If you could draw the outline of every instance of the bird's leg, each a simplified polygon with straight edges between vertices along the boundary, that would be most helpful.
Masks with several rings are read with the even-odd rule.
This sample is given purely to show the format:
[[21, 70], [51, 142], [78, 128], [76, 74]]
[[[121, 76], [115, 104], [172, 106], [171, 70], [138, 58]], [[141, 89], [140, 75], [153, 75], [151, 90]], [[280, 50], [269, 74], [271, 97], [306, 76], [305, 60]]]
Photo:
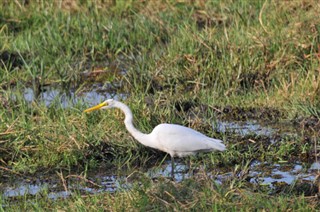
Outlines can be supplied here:
[[174, 158], [175, 157], [171, 156], [172, 169], [171, 170], [171, 177], [173, 181], [174, 179]]
[[188, 159], [189, 159], [187, 162], [187, 170], [190, 175], [191, 175], [195, 174], [193, 173], [193, 169], [191, 167], [192, 164], [191, 159], [193, 158], [189, 157]]

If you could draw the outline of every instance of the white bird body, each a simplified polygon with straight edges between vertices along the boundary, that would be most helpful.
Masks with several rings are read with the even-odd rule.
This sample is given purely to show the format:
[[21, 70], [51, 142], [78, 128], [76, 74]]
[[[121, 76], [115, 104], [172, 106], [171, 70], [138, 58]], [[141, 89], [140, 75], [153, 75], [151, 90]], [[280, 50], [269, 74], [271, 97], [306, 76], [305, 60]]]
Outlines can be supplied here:
[[225, 151], [225, 146], [221, 140], [215, 139], [208, 137], [201, 133], [190, 128], [185, 127], [180, 125], [172, 124], [161, 124], [156, 126], [151, 133], [147, 135], [148, 140], [154, 141], [151, 147], [156, 148], [171, 155], [171, 157], [176, 157], [174, 156], [183, 157], [189, 155], [193, 155], [199, 152], [209, 152], [215, 150]]
[[[197, 131], [190, 128], [179, 125], [166, 123], [157, 125], [150, 134], [145, 134], [136, 129], [133, 124], [133, 116], [130, 108], [126, 105], [118, 101], [112, 99], [108, 99], [102, 103], [89, 109], [85, 110], [85, 112], [89, 112], [94, 110], [103, 109], [114, 108], [118, 108], [124, 112], [125, 116], [124, 122], [127, 129], [132, 136], [143, 145], [160, 150], [167, 153], [171, 155], [173, 165], [174, 161], [173, 160], [175, 156], [182, 157], [189, 155], [193, 155], [199, 152], [210, 152], [215, 150], [224, 151], [226, 148], [222, 141], [218, 139], [214, 139], [207, 136]], [[173, 174], [173, 166], [172, 168], [172, 176]]]

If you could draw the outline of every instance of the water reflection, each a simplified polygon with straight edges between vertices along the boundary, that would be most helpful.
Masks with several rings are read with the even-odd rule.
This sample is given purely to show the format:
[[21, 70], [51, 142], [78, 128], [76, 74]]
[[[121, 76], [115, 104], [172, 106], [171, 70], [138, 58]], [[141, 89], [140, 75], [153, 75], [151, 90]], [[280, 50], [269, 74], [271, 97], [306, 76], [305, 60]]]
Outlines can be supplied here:
[[[160, 167], [154, 167], [148, 170], [147, 173], [147, 174], [150, 178], [155, 179], [160, 177], [171, 178], [171, 174], [172, 166], [171, 161], [166, 161], [164, 165]], [[176, 160], [174, 168], [174, 179], [176, 182], [180, 182], [185, 179], [190, 177], [189, 169], [187, 165], [186, 165], [181, 162], [177, 162]]]

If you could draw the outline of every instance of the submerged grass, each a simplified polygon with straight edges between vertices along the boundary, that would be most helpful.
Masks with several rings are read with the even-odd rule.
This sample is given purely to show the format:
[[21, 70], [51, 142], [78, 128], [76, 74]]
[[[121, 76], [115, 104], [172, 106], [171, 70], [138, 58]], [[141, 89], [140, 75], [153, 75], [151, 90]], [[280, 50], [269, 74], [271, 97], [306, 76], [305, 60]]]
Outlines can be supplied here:
[[[8, 174], [24, 175], [45, 170], [71, 172], [76, 169], [82, 170], [93, 169], [103, 163], [119, 169], [147, 166], [162, 160], [166, 155], [137, 144], [126, 132], [122, 123], [123, 115], [120, 111], [99, 112], [86, 115], [81, 112], [90, 104], [80, 102], [66, 109], [57, 98], [49, 107], [35, 98], [31, 103], [26, 101], [23, 92], [26, 87], [33, 89], [37, 96], [43, 91], [45, 85], [60, 85], [62, 90], [77, 91], [102, 72], [107, 74], [98, 79], [103, 86], [127, 94], [126, 100], [135, 115], [137, 128], [149, 133], [157, 124], [165, 122], [182, 124], [226, 141], [229, 150], [224, 153], [215, 153], [190, 159], [195, 165], [203, 163], [211, 170], [218, 165], [229, 170], [253, 160], [266, 161], [310, 161], [316, 157], [319, 120], [320, 52], [319, 21], [320, 7], [317, 1], [177, 1], [63, 1], [4, 1], [0, 3], [0, 171], [4, 180]], [[90, 196], [75, 196], [66, 200], [49, 201], [37, 197], [30, 201], [23, 197], [18, 200], [20, 209], [99, 209], [104, 207], [110, 210], [144, 209], [149, 210], [186, 210], [191, 209], [222, 210], [281, 209], [312, 210], [319, 207], [313, 197], [296, 196], [292, 194], [282, 194], [271, 197], [265, 192], [253, 190], [243, 179], [217, 186], [210, 180], [192, 178], [181, 183], [164, 180], [135, 187], [128, 191]], [[230, 133], [222, 134], [211, 129], [220, 114], [229, 114], [233, 110], [231, 118], [247, 120], [249, 111], [256, 119], [287, 120], [307, 120], [297, 135], [281, 137], [274, 144], [265, 138], [254, 135], [243, 137]], [[15, 205], [0, 196], [2, 210]], [[259, 113], [270, 109], [274, 112]]]

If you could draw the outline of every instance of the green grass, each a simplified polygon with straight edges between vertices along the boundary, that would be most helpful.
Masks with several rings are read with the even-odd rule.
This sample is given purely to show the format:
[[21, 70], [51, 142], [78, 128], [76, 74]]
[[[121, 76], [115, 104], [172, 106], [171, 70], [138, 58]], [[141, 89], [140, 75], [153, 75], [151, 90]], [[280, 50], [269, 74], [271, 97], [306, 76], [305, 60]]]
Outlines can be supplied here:
[[[5, 1], [0, 4], [0, 173], [28, 175], [46, 170], [54, 171], [93, 170], [103, 164], [116, 169], [150, 166], [159, 164], [166, 155], [139, 145], [126, 131], [122, 122], [124, 115], [118, 111], [106, 111], [88, 114], [81, 113], [90, 103], [79, 103], [65, 109], [58, 100], [47, 107], [43, 102], [35, 100], [31, 104], [24, 99], [23, 90], [27, 87], [39, 92], [45, 84], [57, 87], [62, 91], [71, 90], [80, 92], [98, 82], [111, 86], [114, 94], [126, 94], [125, 102], [131, 107], [135, 116], [135, 126], [145, 132], [150, 132], [157, 124], [165, 122], [182, 124], [226, 141], [228, 152], [208, 154], [189, 159], [195, 164], [205, 163], [209, 171], [214, 170], [217, 164], [229, 171], [240, 165], [255, 159], [271, 162], [284, 161], [309, 161], [313, 159], [318, 136], [317, 127], [312, 120], [319, 120], [319, 102], [320, 20], [318, 16], [320, 9], [316, 1], [218, 1], [85, 1], [32, 1]], [[318, 206], [312, 198], [291, 194], [279, 194], [271, 198], [267, 193], [253, 190], [240, 179], [220, 186], [195, 178], [176, 184], [166, 181], [134, 187], [131, 191], [120, 191], [115, 194], [102, 194], [91, 196], [76, 196], [66, 200], [48, 201], [39, 197], [34, 198], [34, 205], [22, 197], [18, 208], [23, 209], [44, 210], [49, 209], [84, 210], [107, 208], [111, 210], [124, 210], [129, 208], [139, 210], [189, 210], [228, 210], [279, 209], [314, 210]], [[296, 136], [285, 136], [272, 145], [264, 138], [255, 135], [244, 137], [230, 133], [220, 134], [211, 129], [217, 118], [240, 120], [253, 109], [257, 110], [253, 117], [264, 121], [290, 121], [308, 120]], [[90, 73], [95, 70], [105, 70], [106, 74], [96, 78], [85, 77], [84, 72]], [[192, 104], [191, 109], [177, 111], [178, 105]], [[271, 120], [267, 119], [270, 108], [281, 115], [272, 115]], [[1, 205], [13, 205], [10, 200], [0, 199]], [[231, 115], [217, 112], [231, 107]], [[118, 74], [123, 68], [126, 74]]]
[[295, 210], [312, 211], [316, 210], [318, 204], [316, 198], [306, 198], [303, 196], [290, 196], [286, 194], [279, 196], [271, 196], [266, 194], [254, 192], [235, 187], [225, 188], [219, 185], [215, 184], [204, 176], [197, 179], [189, 179], [180, 183], [176, 183], [166, 179], [163, 179], [158, 182], [146, 183], [142, 185], [135, 184], [131, 191], [122, 191], [111, 194], [106, 193], [93, 195], [83, 195], [77, 194], [67, 199], [50, 200], [40, 196], [32, 199], [25, 197], [20, 199], [13, 203], [1, 200], [2, 205], [7, 205], [3, 208], [5, 211], [26, 210], [36, 210], [40, 211], [49, 210], [92, 210], [97, 211], [108, 210], [112, 211], [135, 210], [182, 210], [229, 211], [237, 211], [240, 209], [245, 211], [258, 210], [272, 210], [277, 209], [282, 211], [291, 210]]

